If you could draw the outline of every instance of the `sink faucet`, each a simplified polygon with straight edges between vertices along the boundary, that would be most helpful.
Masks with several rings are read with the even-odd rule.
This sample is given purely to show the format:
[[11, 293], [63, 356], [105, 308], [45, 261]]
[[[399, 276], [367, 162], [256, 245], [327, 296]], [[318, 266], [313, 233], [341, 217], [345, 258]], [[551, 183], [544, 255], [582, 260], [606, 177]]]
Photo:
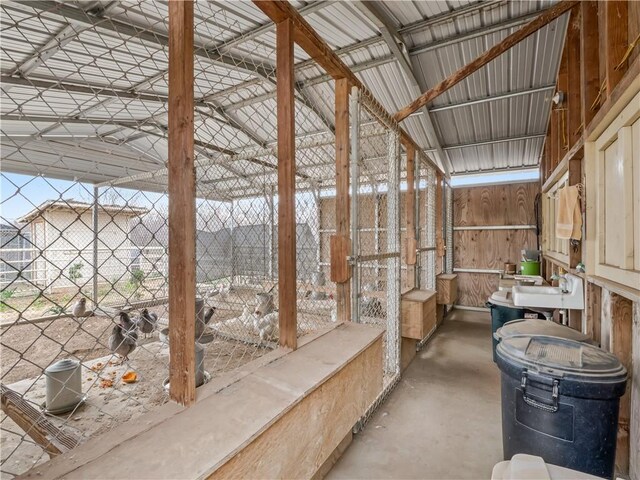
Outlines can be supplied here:
[[551, 280], [558, 280], [558, 285], [563, 293], [567, 293], [569, 292], [568, 287], [568, 280], [566, 274], [559, 275], [555, 274], [551, 275]]

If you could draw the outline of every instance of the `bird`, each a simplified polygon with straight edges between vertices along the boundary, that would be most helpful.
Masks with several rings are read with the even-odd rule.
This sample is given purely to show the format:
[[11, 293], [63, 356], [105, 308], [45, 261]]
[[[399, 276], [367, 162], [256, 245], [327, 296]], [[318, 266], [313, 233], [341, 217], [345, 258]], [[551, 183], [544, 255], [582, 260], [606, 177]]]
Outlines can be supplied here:
[[145, 335], [153, 332], [156, 328], [158, 320], [158, 316], [154, 313], [150, 313], [146, 308], [141, 311], [141, 315], [136, 319], [136, 325], [140, 330]]
[[254, 314], [259, 318], [263, 317], [268, 314], [275, 310], [275, 306], [273, 300], [273, 295], [266, 293], [262, 292], [255, 295], [256, 302], [256, 306], [254, 310]]
[[272, 336], [276, 333], [276, 330], [278, 326], [279, 316], [278, 312], [272, 312], [268, 314], [261, 317], [256, 317], [254, 321], [254, 327], [260, 337], [261, 341], [271, 340]]
[[73, 316], [76, 317], [84, 317], [86, 313], [86, 299], [85, 297], [81, 297], [74, 305], [72, 311]]
[[[120, 356], [121, 358], [121, 363], [129, 360], [127, 356], [134, 351], [137, 345], [138, 334], [135, 328], [129, 332], [125, 326], [118, 322], [113, 328], [110, 336], [108, 340], [108, 345], [111, 352]], [[122, 313], [121, 315], [121, 322], [122, 320]]]
[[241, 315], [239, 318], [241, 323], [246, 326], [253, 326], [254, 319], [254, 315], [249, 306], [245, 306]]

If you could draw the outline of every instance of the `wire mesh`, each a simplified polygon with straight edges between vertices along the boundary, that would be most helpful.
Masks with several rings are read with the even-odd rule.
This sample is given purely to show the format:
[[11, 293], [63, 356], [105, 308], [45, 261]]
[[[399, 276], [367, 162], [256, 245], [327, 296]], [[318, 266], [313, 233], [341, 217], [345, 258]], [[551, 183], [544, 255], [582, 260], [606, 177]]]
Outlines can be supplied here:
[[[167, 159], [168, 45], [167, 3], [136, 0], [128, 2], [61, 4], [2, 2], [3, 43], [2, 121], [2, 239], [1, 250], [2, 394], [52, 428], [49, 442], [36, 442], [33, 428], [18, 425], [13, 417], [2, 413], [2, 475], [17, 475], [47, 459], [53, 445], [68, 435], [82, 442], [167, 401], [169, 316]], [[274, 348], [278, 342], [278, 210], [274, 36], [242, 38], [244, 32], [267, 20], [255, 9], [246, 13], [240, 4], [195, 3], [194, 96], [196, 188], [196, 251], [197, 313], [206, 327], [197, 332], [197, 384], [245, 364]], [[334, 92], [329, 83], [295, 87], [296, 164], [297, 307], [299, 336], [330, 326], [335, 320], [335, 287], [328, 282], [329, 252], [325, 228], [334, 221], [335, 211], [323, 207], [333, 188], [335, 154], [333, 127]], [[80, 373], [80, 404], [58, 416], [45, 406], [47, 377], [43, 371], [59, 360], [74, 360]], [[123, 383], [125, 373], [135, 373], [135, 383]], [[126, 324], [121, 311], [133, 321]]]
[[352, 286], [358, 289], [356, 297], [358, 302], [356, 321], [364, 324], [377, 325], [386, 328], [383, 343], [383, 364], [384, 382], [383, 391], [358, 424], [356, 430], [362, 428], [372, 413], [386, 397], [396, 383], [400, 373], [400, 296], [401, 280], [400, 247], [401, 240], [400, 223], [401, 216], [400, 187], [401, 160], [398, 125], [387, 124], [378, 117], [370, 101], [366, 96], [358, 97], [360, 104], [359, 114], [351, 121], [359, 124], [360, 136], [358, 158], [357, 195], [352, 195], [351, 200], [355, 205], [356, 218], [352, 220], [357, 226], [353, 250], [355, 262]]

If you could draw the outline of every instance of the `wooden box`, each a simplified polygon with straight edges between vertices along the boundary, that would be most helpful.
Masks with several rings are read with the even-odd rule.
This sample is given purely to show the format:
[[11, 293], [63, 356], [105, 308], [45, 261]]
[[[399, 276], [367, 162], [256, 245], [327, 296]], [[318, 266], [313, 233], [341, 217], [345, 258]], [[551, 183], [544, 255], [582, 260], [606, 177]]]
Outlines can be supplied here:
[[457, 299], [457, 274], [439, 274], [436, 278], [437, 302], [438, 304], [447, 305], [453, 305]]
[[432, 290], [422, 290], [414, 289], [402, 295], [401, 307], [402, 327], [401, 333], [403, 337], [420, 340], [426, 336], [436, 325], [436, 292]]
[[404, 371], [414, 359], [416, 355], [417, 340], [411, 338], [401, 337], [401, 372], [405, 372]]

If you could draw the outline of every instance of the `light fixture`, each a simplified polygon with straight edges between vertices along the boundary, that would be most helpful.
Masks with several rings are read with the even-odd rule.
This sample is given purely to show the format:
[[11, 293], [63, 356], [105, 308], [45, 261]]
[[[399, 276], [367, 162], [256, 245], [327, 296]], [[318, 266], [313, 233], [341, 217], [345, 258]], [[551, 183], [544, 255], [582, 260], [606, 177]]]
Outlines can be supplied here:
[[552, 98], [553, 103], [557, 105], [559, 105], [563, 103], [565, 99], [565, 93], [562, 91], [557, 91], [555, 95]]

